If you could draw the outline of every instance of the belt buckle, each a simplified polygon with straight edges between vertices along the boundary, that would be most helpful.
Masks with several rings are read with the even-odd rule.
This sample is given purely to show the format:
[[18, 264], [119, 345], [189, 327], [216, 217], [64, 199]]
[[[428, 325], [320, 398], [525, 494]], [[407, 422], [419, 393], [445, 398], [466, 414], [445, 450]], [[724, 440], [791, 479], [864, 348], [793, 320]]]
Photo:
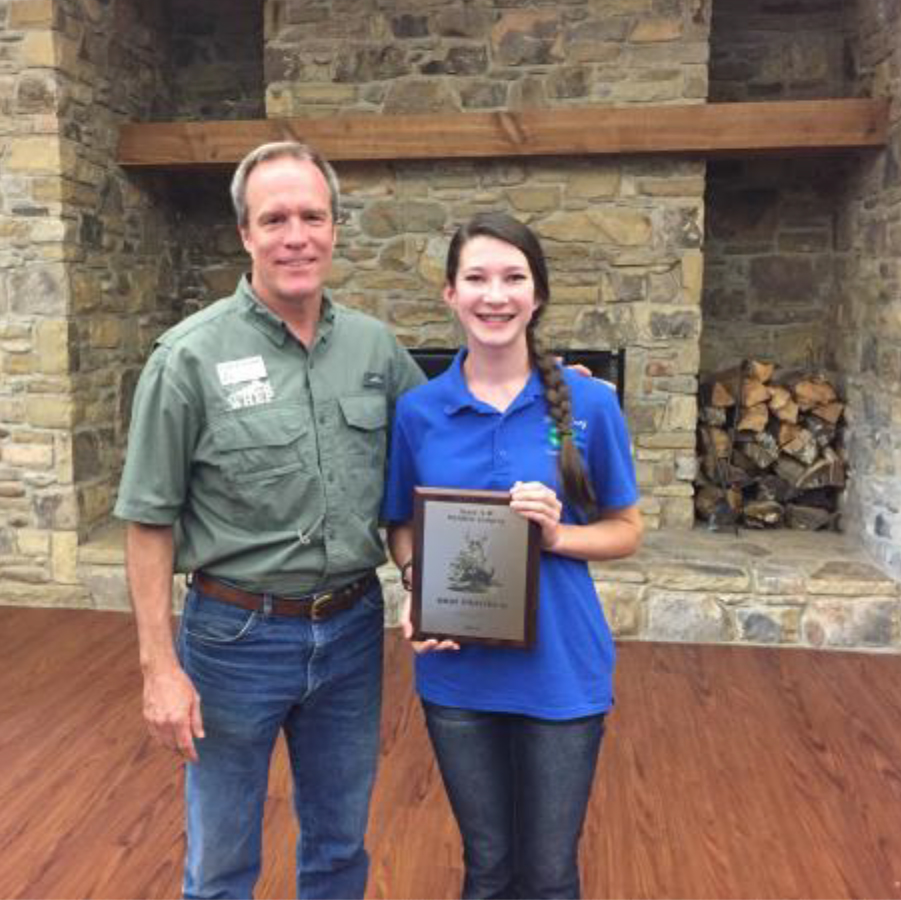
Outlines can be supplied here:
[[312, 602], [310, 614], [311, 621], [317, 621], [325, 617], [324, 612], [328, 605], [334, 597], [334, 591], [329, 591], [315, 597]]

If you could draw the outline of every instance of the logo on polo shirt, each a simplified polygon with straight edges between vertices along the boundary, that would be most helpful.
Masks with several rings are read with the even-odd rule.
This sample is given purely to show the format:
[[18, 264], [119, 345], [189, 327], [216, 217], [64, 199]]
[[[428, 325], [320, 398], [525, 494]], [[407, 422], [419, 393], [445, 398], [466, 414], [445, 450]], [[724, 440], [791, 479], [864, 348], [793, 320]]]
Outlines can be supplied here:
[[363, 388], [369, 388], [382, 389], [385, 385], [385, 379], [383, 373], [373, 372], [366, 372], [363, 377]]
[[[584, 451], [587, 444], [587, 420], [581, 419], [573, 419], [571, 424], [572, 430], [572, 441], [577, 448]], [[548, 426], [548, 452], [555, 455], [560, 451], [561, 441], [556, 423], [550, 415], [545, 415], [545, 421]]]

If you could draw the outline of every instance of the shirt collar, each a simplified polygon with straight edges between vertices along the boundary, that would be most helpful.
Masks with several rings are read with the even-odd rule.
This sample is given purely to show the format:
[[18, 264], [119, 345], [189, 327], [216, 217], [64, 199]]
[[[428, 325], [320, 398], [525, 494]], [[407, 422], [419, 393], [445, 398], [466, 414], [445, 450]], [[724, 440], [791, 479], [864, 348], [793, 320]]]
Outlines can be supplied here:
[[[283, 346], [290, 334], [283, 320], [259, 299], [252, 287], [249, 274], [245, 274], [239, 282], [237, 293], [243, 308], [249, 315], [249, 322], [279, 346]], [[316, 336], [317, 342], [326, 338], [332, 330], [336, 316], [336, 309], [328, 291], [324, 290]]]
[[[465, 409], [470, 409], [481, 412], [497, 411], [475, 397], [471, 392], [466, 382], [462, 367], [468, 352], [463, 346], [457, 353], [448, 372], [448, 385], [450, 389], [450, 395], [443, 408], [446, 415], [453, 415]], [[509, 413], [520, 407], [527, 405], [537, 398], [543, 395], [543, 388], [537, 370], [533, 366], [528, 380], [520, 393], [505, 412]]]

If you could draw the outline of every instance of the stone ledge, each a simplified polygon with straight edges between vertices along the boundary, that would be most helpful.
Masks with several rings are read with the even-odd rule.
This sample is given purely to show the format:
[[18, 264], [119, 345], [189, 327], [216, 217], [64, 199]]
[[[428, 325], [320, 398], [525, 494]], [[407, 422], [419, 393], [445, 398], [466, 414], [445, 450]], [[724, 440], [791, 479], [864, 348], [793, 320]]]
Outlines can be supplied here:
[[869, 562], [831, 561], [826, 563], [810, 575], [807, 586], [808, 593], [815, 594], [854, 596], [878, 594], [893, 594], [898, 593], [896, 584]]
[[109, 566], [124, 565], [124, 524], [118, 520], [113, 520], [92, 534], [88, 541], [79, 546], [78, 553], [78, 566], [88, 565]]
[[892, 652], [901, 652], [901, 586], [868, 559], [865, 551], [843, 535], [781, 531], [741, 532], [738, 536], [696, 531], [656, 531], [648, 535], [640, 552], [628, 560], [610, 564], [593, 564], [592, 572], [614, 633], [622, 639], [779, 645]]
[[628, 560], [592, 565], [592, 572], [596, 582], [625, 580], [680, 590], [706, 590], [773, 595], [822, 595], [862, 597], [875, 595], [901, 597], [901, 584], [883, 571], [868, 557], [866, 551], [845, 535], [830, 533], [817, 534], [788, 530], [755, 532], [744, 530], [738, 536], [695, 530], [662, 530], [648, 533], [638, 554]]
[[[717, 534], [698, 529], [689, 531], [659, 531], [648, 533], [641, 551], [632, 558], [590, 566], [613, 632], [619, 639], [730, 643], [901, 652], [901, 586], [869, 559], [865, 551], [845, 535], [784, 531]], [[114, 521], [97, 532], [78, 552], [79, 585], [68, 588], [57, 585], [15, 585], [13, 590], [2, 589], [5, 603], [91, 607], [102, 609], [127, 609], [122, 524]], [[386, 595], [386, 627], [396, 626], [403, 594], [394, 567], [386, 564], [380, 572]], [[176, 585], [177, 604], [183, 593], [183, 578]]]

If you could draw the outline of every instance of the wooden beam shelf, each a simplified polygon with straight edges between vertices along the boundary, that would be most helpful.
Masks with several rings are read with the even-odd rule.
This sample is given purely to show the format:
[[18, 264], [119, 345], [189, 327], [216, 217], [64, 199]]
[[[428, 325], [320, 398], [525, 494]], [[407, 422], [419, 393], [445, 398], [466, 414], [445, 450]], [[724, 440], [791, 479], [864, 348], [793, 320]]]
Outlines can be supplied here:
[[293, 139], [312, 144], [331, 161], [408, 160], [565, 155], [657, 154], [723, 155], [794, 154], [884, 146], [887, 137], [888, 101], [880, 99], [825, 99], [797, 101], [618, 107], [587, 106], [523, 111], [396, 116], [378, 115], [337, 115], [328, 117], [230, 121], [137, 123], [122, 126], [117, 161], [124, 167], [178, 168], [233, 166], [252, 148], [267, 141]]

